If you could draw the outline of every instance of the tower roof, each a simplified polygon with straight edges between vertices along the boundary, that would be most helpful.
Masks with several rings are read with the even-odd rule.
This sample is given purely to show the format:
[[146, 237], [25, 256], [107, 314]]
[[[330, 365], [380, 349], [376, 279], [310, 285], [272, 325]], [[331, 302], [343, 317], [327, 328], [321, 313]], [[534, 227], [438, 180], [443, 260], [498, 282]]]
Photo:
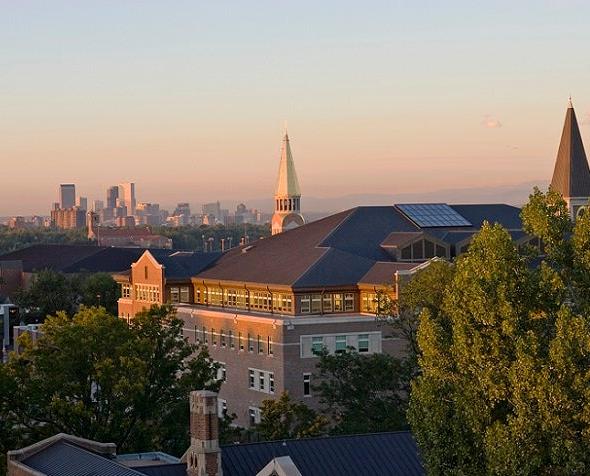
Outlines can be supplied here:
[[570, 98], [567, 111], [551, 184], [551, 188], [559, 192], [565, 197], [590, 197], [590, 171], [583, 144], [574, 109]]
[[281, 149], [281, 155], [278, 178], [275, 192], [275, 196], [279, 197], [292, 196], [300, 196], [301, 194], [298, 180], [292, 155], [287, 131], [285, 131]]

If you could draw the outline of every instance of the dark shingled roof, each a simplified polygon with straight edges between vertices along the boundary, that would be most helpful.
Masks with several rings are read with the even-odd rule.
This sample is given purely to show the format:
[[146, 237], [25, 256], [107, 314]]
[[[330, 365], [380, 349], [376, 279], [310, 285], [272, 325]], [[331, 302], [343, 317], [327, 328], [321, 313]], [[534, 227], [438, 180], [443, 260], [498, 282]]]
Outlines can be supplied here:
[[551, 184], [551, 188], [559, 192], [565, 197], [590, 197], [590, 171], [575, 113], [571, 103], [567, 110], [565, 120]]
[[[204, 271], [196, 275], [197, 279], [241, 282], [291, 286], [298, 289], [350, 285], [355, 285], [363, 279], [377, 279], [367, 275], [377, 262], [392, 262], [394, 258], [387, 252], [386, 247], [401, 244], [424, 233], [451, 243], [467, 238], [481, 227], [485, 220], [500, 224], [509, 229], [521, 229], [520, 208], [502, 204], [479, 205], [451, 205], [453, 209], [467, 219], [474, 226], [454, 228], [421, 228], [413, 223], [395, 206], [375, 206], [354, 208], [253, 243], [248, 246], [233, 249], [223, 255]], [[461, 231], [461, 236], [449, 235], [451, 242], [444, 239], [448, 234]]]
[[48, 476], [141, 476], [142, 473], [126, 467], [112, 460], [82, 448], [63, 440], [59, 441], [23, 460], [22, 463]]
[[391, 262], [376, 262], [369, 270], [358, 282], [359, 284], [372, 285], [392, 284], [394, 275], [398, 271], [408, 271], [421, 265], [421, 263]]
[[222, 446], [222, 467], [224, 476], [255, 475], [274, 458], [282, 456], [289, 456], [303, 476], [313, 475], [334, 476], [348, 475], [367, 476], [395, 475], [400, 476], [422, 476], [424, 472], [416, 445], [409, 431], [385, 433], [304, 439]]

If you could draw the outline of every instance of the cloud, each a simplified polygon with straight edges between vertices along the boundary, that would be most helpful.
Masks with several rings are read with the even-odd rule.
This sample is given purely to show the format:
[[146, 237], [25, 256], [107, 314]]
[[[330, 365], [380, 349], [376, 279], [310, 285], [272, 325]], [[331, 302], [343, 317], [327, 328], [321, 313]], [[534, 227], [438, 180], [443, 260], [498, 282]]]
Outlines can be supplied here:
[[494, 128], [498, 128], [502, 127], [502, 123], [496, 118], [490, 115], [485, 115], [484, 118], [481, 123], [485, 128], [493, 129]]

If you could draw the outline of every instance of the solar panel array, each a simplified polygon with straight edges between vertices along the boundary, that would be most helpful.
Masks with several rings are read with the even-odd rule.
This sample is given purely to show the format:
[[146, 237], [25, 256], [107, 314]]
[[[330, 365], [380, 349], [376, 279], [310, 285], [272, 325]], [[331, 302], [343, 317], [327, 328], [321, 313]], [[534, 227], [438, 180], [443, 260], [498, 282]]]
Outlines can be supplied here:
[[440, 203], [438, 204], [398, 204], [397, 207], [402, 213], [419, 227], [457, 227], [472, 226], [472, 224], [448, 205]]

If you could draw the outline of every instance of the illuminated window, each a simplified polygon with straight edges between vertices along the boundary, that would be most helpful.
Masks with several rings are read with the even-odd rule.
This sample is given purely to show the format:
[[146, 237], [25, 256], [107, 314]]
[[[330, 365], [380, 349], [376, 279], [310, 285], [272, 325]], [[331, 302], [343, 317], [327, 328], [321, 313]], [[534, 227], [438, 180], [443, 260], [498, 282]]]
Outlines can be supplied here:
[[354, 294], [352, 293], [346, 293], [344, 299], [345, 299], [344, 308], [345, 311], [354, 311]]
[[308, 295], [303, 295], [301, 298], [301, 313], [310, 313], [310, 296]]

